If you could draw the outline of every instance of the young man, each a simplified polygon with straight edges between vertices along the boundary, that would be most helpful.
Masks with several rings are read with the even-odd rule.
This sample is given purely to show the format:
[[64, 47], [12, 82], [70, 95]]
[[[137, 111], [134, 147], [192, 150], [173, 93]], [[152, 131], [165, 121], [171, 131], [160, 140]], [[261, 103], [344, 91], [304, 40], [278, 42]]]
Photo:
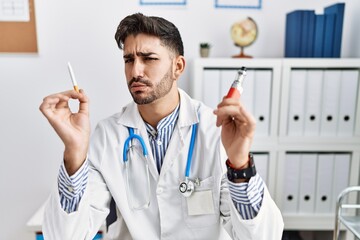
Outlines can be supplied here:
[[[84, 92], [68, 91], [46, 97], [41, 105], [40, 109], [65, 144], [64, 162], [60, 170], [58, 188], [54, 190], [47, 204], [43, 228], [45, 239], [92, 239], [109, 214], [111, 198], [116, 205], [117, 220], [111, 225], [108, 237], [112, 239], [219, 239], [222, 226], [232, 238], [244, 240], [251, 239], [281, 239], [283, 222], [280, 212], [271, 198], [265, 185], [254, 169], [254, 164], [250, 150], [255, 129], [255, 122], [253, 116], [247, 112], [239, 99], [224, 98], [215, 111], [192, 99], [183, 91], [177, 87], [177, 83], [185, 67], [185, 62], [182, 40], [177, 28], [167, 20], [157, 17], [148, 17], [138, 13], [126, 17], [120, 23], [115, 36], [118, 45], [123, 51], [127, 84], [134, 101], [125, 106], [122, 111], [100, 122], [90, 140], [88, 99]], [[69, 99], [78, 99], [80, 107], [78, 113], [72, 113], [68, 106]], [[226, 174], [227, 164], [229, 173], [236, 171], [248, 174], [245, 178]]]

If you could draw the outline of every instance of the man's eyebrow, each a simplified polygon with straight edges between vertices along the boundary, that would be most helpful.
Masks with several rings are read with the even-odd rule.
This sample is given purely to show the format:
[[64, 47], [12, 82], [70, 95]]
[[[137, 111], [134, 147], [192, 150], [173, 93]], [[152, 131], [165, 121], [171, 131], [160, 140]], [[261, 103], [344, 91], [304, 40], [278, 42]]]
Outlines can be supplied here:
[[[157, 53], [151, 52], [137, 52], [136, 54], [137, 56], [146, 57], [156, 54]], [[134, 58], [134, 54], [130, 53], [128, 54], [126, 54], [122, 57], [125, 58]]]

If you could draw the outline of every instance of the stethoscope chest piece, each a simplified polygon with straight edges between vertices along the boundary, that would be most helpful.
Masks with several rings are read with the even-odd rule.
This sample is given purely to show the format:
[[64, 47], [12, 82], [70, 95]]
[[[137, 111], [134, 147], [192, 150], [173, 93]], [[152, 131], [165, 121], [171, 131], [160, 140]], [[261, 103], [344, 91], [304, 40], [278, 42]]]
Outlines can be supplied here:
[[179, 188], [180, 191], [184, 197], [190, 197], [192, 193], [193, 193], [195, 188], [194, 183], [193, 181], [186, 179], [186, 180], [180, 183]]

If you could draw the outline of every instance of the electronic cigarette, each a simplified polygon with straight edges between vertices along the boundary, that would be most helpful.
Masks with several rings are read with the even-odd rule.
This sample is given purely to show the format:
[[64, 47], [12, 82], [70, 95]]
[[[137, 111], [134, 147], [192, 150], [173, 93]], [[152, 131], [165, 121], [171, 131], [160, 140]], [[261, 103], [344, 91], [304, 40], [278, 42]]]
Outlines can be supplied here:
[[243, 91], [242, 85], [246, 75], [246, 67], [240, 67], [242, 68], [237, 71], [237, 75], [234, 81], [231, 86], [227, 95], [226, 98], [239, 98]]

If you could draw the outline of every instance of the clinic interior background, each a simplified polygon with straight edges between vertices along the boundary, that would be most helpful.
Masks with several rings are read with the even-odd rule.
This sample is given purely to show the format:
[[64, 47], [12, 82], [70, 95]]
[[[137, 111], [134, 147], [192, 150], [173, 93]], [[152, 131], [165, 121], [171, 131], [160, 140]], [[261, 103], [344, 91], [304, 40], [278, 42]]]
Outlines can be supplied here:
[[[63, 145], [38, 109], [44, 96], [72, 88], [67, 68], [67, 61], [71, 62], [80, 87], [84, 89], [90, 98], [91, 123], [93, 129], [99, 120], [119, 111], [124, 104], [131, 100], [124, 79], [122, 53], [117, 47], [114, 38], [114, 34], [119, 21], [127, 15], [136, 12], [142, 12], [147, 15], [157, 15], [165, 17], [177, 25], [182, 34], [188, 66], [179, 84], [184, 90], [189, 90], [189, 66], [192, 59], [199, 57], [199, 42], [210, 42], [212, 46], [210, 57], [229, 57], [240, 52], [233, 44], [230, 37], [230, 26], [236, 21], [248, 16], [254, 18], [258, 25], [259, 35], [255, 43], [246, 49], [246, 53], [258, 58], [280, 58], [284, 56], [285, 17], [286, 13], [298, 9], [317, 9], [319, 14], [324, 7], [337, 2], [333, 0], [262, 0], [262, 9], [214, 9], [214, 0], [187, 0], [187, 6], [176, 7], [162, 6], [139, 6], [139, 0], [75, 1], [68, 0], [58, 1], [35, 0], [35, 5], [38, 45], [38, 54], [0, 54], [0, 107], [1, 111], [0, 138], [0, 195], [0, 239], [11, 240], [28, 240], [36, 238], [26, 227], [26, 223], [47, 198], [51, 188], [55, 187], [58, 168], [62, 159]], [[347, 58], [360, 57], [360, 37], [359, 24], [360, 0], [345, 0], [346, 5], [343, 30], [342, 57]]]

